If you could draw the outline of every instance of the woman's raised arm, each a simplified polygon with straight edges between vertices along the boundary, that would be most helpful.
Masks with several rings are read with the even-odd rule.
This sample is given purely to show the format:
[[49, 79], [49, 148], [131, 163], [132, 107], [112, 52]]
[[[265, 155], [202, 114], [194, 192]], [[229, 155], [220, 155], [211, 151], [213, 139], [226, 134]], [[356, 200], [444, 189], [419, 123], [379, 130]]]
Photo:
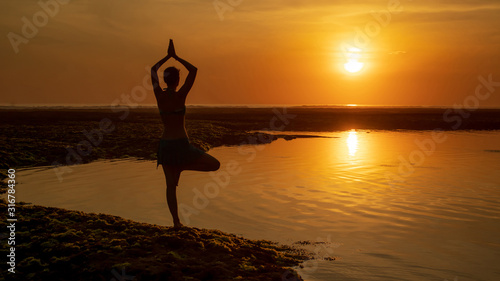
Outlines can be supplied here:
[[161, 93], [163, 91], [162, 90], [160, 86], [158, 75], [158, 70], [171, 56], [169, 53], [168, 55], [156, 63], [151, 69], [151, 79], [155, 95], [155, 96]]
[[182, 95], [187, 96], [194, 83], [196, 76], [197, 72], [197, 68], [188, 62], [178, 57], [175, 59], [180, 62], [188, 71], [189, 72], [183, 85], [179, 90], [178, 93]]
[[174, 45], [172, 40], [170, 40], [169, 48], [168, 50], [168, 54], [181, 63], [188, 71], [188, 75], [183, 85], [179, 90], [178, 93], [182, 95], [187, 96], [194, 83], [196, 77], [197, 69], [197, 68], [185, 60], [181, 58], [176, 55]]

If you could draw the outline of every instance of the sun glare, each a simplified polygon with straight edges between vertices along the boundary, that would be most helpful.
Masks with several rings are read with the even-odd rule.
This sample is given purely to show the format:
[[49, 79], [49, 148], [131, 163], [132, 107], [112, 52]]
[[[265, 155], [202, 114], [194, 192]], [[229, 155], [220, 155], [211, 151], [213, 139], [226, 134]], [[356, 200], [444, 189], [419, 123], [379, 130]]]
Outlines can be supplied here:
[[362, 70], [364, 66], [364, 63], [358, 61], [361, 57], [361, 49], [352, 47], [351, 46], [346, 53], [347, 63], [344, 64], [344, 69], [350, 73], [356, 73]]
[[347, 143], [349, 154], [351, 156], [355, 156], [356, 152], [358, 149], [358, 141], [357, 132], [353, 130], [352, 129], [349, 133], [346, 141]]

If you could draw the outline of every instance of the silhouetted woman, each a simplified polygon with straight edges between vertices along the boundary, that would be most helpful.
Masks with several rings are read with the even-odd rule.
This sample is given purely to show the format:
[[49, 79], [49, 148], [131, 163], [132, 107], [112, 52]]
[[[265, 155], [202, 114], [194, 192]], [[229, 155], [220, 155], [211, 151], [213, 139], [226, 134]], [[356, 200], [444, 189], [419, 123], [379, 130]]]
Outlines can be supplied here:
[[[161, 118], [164, 125], [164, 129], [159, 144], [157, 165], [162, 165], [166, 180], [167, 189], [166, 194], [168, 206], [173, 218], [174, 227], [181, 227], [182, 225], [179, 220], [176, 194], [176, 190], [179, 180], [181, 172], [185, 170], [206, 171], [214, 171], [220, 168], [220, 164], [218, 160], [190, 144], [185, 128], [184, 119], [186, 108], [185, 103], [186, 97], [190, 90], [195, 80], [197, 68], [176, 55], [172, 39], [170, 40], [167, 56], [154, 65], [151, 70], [152, 82], [157, 103]], [[157, 71], [170, 57], [180, 62], [189, 72], [183, 86], [177, 90], [180, 78], [178, 69], [174, 67], [169, 67], [164, 70], [164, 80], [167, 85], [166, 90], [160, 87]]]

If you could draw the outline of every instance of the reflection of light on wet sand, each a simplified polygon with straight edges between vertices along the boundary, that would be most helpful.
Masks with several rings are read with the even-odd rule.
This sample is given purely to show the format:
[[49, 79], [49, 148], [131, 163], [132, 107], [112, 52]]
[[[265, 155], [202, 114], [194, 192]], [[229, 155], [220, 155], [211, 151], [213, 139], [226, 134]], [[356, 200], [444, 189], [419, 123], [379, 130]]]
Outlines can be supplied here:
[[356, 152], [358, 148], [358, 141], [357, 132], [353, 130], [354, 131], [350, 131], [347, 140], [347, 144], [350, 156], [355, 156]]

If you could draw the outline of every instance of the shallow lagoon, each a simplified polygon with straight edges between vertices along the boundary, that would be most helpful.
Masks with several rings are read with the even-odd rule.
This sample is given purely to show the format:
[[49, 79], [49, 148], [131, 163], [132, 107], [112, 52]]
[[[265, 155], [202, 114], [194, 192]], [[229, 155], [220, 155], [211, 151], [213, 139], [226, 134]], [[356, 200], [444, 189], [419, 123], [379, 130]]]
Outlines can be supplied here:
[[[279, 140], [267, 145], [216, 148], [209, 152], [222, 162], [222, 169], [215, 173], [183, 172], [178, 193], [182, 220], [192, 226], [218, 229], [254, 239], [267, 239], [289, 244], [306, 240], [328, 243], [307, 246], [320, 257], [335, 257], [336, 261], [310, 261], [299, 271], [306, 280], [495, 280], [500, 278], [497, 265], [500, 258], [500, 132], [469, 131], [447, 132], [438, 138], [428, 131], [351, 131], [347, 132], [321, 133], [325, 138]], [[116, 215], [142, 222], [170, 225], [171, 221], [165, 198], [165, 183], [161, 168], [156, 169], [156, 162], [126, 160], [122, 161], [102, 161], [71, 167], [59, 181], [53, 168], [38, 168], [18, 171], [17, 199], [41, 205]]]

